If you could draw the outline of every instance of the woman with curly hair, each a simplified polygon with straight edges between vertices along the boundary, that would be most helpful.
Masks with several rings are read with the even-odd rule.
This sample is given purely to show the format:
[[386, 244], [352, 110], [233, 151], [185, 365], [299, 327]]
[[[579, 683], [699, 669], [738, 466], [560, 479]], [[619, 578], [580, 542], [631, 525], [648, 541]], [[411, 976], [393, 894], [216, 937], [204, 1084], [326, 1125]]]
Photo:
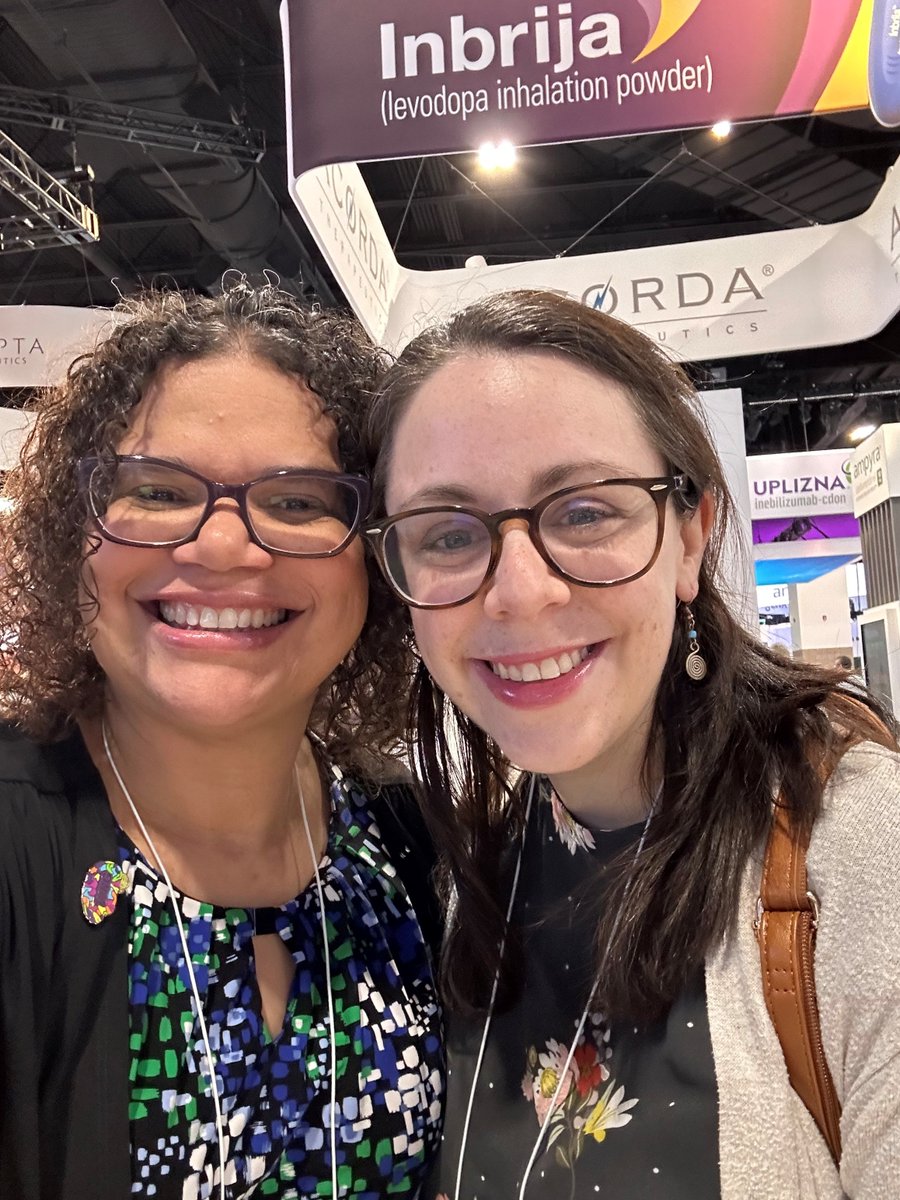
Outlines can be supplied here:
[[846, 673], [783, 660], [743, 629], [729, 610], [720, 561], [730, 508], [723, 471], [685, 373], [639, 331], [572, 300], [539, 291], [492, 295], [412, 340], [385, 377], [370, 413], [376, 518], [367, 525], [388, 580], [409, 611], [421, 662], [409, 708], [428, 822], [442, 855], [449, 909], [442, 973], [448, 1007], [449, 1102], [440, 1160], [425, 1200], [593, 1200], [594, 1196], [708, 1200], [877, 1200], [896, 1195], [900, 1171], [900, 766], [890, 717]]
[[121, 1200], [125, 1195], [175, 1198], [413, 1196], [438, 1138], [443, 1080], [439, 1024], [427, 942], [428, 899], [412, 810], [402, 785], [379, 786], [396, 727], [395, 624], [378, 579], [369, 590], [359, 527], [369, 504], [357, 426], [378, 362], [362, 335], [343, 317], [303, 308], [279, 290], [239, 284], [216, 299], [162, 292], [122, 303], [110, 333], [40, 401], [35, 428], [6, 489], [13, 509], [3, 522], [0, 627], [16, 632], [0, 668], [4, 715], [0, 753], [0, 1194], [23, 1200]]

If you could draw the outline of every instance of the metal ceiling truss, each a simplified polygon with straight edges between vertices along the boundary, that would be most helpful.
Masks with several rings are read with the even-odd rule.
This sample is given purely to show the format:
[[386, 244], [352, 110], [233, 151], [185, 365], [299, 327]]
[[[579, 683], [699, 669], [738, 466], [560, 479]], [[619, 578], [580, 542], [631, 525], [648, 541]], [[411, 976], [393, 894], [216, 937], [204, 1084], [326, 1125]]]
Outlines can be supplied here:
[[14, 123], [67, 133], [72, 136], [83, 134], [129, 142], [139, 145], [258, 163], [266, 152], [265, 134], [261, 131], [235, 124], [198, 120], [182, 115], [173, 115], [127, 106], [4, 85], [0, 87], [0, 122]]
[[28, 211], [26, 215], [17, 215], [0, 219], [0, 254], [28, 249], [35, 250], [55, 246], [97, 242], [99, 238], [99, 220], [95, 211], [70, 191], [7, 135], [0, 130], [0, 186]]

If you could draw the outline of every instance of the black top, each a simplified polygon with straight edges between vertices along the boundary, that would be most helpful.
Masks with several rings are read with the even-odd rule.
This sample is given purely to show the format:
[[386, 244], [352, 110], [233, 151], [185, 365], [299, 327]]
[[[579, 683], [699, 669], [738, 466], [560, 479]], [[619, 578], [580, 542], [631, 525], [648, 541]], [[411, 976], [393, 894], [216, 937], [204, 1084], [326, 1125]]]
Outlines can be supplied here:
[[[493, 1016], [476, 1086], [466, 1142], [459, 1200], [518, 1200], [525, 1168], [562, 1077], [563, 1082], [525, 1192], [526, 1200], [645, 1200], [719, 1200], [717, 1096], [702, 972], [697, 974], [664, 1019], [644, 1025], [607, 1020], [601, 1012], [591, 1010], [568, 1069], [565, 1064], [592, 986], [597, 955], [593, 933], [602, 892], [602, 866], [617, 856], [633, 857], [643, 826], [593, 834], [576, 822], [548, 792], [535, 797], [526, 838], [513, 920], [522, 923], [526, 963], [525, 995], [509, 1011]], [[450, 1017], [448, 1030], [450, 1075], [445, 1136], [439, 1162], [425, 1191], [425, 1200], [441, 1194], [455, 1200], [465, 1118], [486, 1021]]]
[[[128, 904], [121, 904], [98, 925], [90, 926], [81, 913], [80, 893], [89, 866], [117, 858], [117, 832], [103, 785], [77, 731], [55, 745], [39, 746], [9, 728], [0, 725], [0, 1197], [23, 1200], [122, 1200], [130, 1191], [129, 1123]], [[430, 857], [410, 794], [405, 788], [387, 787], [369, 795], [373, 814], [427, 934], [433, 939], [439, 934], [428, 881]]]

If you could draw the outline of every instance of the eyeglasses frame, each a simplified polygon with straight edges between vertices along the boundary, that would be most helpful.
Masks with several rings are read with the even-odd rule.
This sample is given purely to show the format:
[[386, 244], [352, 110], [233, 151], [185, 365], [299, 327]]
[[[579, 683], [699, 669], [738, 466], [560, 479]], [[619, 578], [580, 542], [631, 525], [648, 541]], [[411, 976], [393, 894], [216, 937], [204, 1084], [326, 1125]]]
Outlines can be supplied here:
[[[531, 507], [514, 507], [491, 513], [466, 505], [446, 504], [424, 506], [399, 512], [362, 528], [362, 534], [371, 547], [388, 586], [405, 605], [422, 610], [435, 610], [458, 607], [473, 600], [495, 573], [502, 553], [503, 537], [501, 526], [512, 520], [526, 521], [532, 544], [552, 572], [569, 583], [584, 587], [604, 588], [622, 585], [640, 578], [652, 568], [658, 558], [665, 533], [666, 504], [670, 496], [681, 496], [686, 510], [691, 511], [697, 507], [692, 494], [695, 486], [685, 474], [669, 476], [638, 478], [605, 478], [567, 486], [550, 494]], [[582, 580], [562, 569], [549, 554], [539, 530], [540, 517], [549, 506], [565, 496], [593, 487], [624, 484], [638, 486], [647, 492], [657, 507], [657, 537], [651, 560], [639, 571], [621, 579], [601, 582]], [[488, 530], [491, 538], [491, 553], [484, 576], [478, 587], [463, 598], [445, 603], [423, 603], [412, 600], [394, 583], [387, 565], [384, 545], [387, 534], [393, 525], [405, 518], [427, 514], [431, 512], [448, 512], [464, 514], [480, 520]]]
[[[369, 482], [360, 476], [310, 468], [288, 468], [268, 473], [241, 484], [229, 484], [211, 480], [194, 470], [172, 461], [143, 455], [116, 455], [112, 460], [98, 456], [85, 456], [77, 464], [79, 491], [87, 501], [91, 516], [104, 539], [117, 544], [138, 548], [174, 548], [194, 541], [211, 515], [218, 500], [224, 498], [234, 500], [250, 541], [268, 552], [294, 558], [316, 559], [333, 557], [343, 552], [358, 533], [367, 513], [371, 494]], [[198, 480], [207, 488], [207, 501], [202, 514], [190, 535], [175, 540], [156, 542], [135, 541], [112, 534], [105, 526], [95, 506], [91, 483], [95, 470], [114, 461], [117, 465], [123, 463], [141, 463], [168, 468]], [[324, 479], [348, 485], [357, 495], [357, 513], [347, 537], [334, 550], [309, 552], [284, 550], [267, 544], [254, 529], [247, 505], [247, 491], [257, 484], [286, 476]]]

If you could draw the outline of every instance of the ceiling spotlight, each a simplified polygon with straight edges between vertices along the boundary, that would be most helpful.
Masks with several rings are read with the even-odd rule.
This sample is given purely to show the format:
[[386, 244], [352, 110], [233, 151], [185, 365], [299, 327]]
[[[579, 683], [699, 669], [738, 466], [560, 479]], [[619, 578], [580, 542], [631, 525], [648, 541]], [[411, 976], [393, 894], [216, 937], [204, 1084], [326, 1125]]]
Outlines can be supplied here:
[[493, 142], [485, 142], [479, 147], [478, 154], [478, 162], [480, 167], [487, 170], [493, 170], [497, 164], [497, 148]]
[[516, 148], [510, 140], [504, 139], [498, 143], [486, 142], [479, 147], [478, 154], [478, 164], [484, 170], [509, 169], [515, 165], [516, 159]]
[[510, 169], [515, 165], [516, 159], [516, 148], [510, 140], [504, 139], [497, 145], [496, 152], [496, 164], [498, 168], [505, 169]]
[[718, 139], [723, 139], [729, 136], [732, 131], [732, 124], [727, 118], [716, 122], [711, 128], [711, 133]]
[[848, 437], [851, 442], [858, 443], [862, 441], [877, 431], [878, 426], [873, 423], [866, 423], [858, 426], [849, 432]]

